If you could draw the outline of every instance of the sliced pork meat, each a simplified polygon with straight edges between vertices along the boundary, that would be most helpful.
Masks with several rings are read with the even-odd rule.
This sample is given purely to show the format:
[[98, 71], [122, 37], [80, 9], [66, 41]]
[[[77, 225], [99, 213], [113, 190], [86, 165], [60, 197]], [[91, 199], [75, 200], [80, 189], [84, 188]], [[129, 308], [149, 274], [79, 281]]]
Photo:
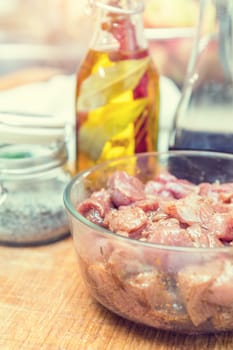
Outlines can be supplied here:
[[193, 224], [187, 228], [187, 231], [193, 243], [194, 247], [199, 248], [206, 248], [223, 247], [224, 245], [216, 236], [213, 232], [214, 231], [209, 232], [208, 229], [204, 228], [199, 224]]
[[116, 248], [109, 258], [108, 261], [108, 266], [114, 276], [119, 280], [128, 280], [144, 272], [149, 272], [154, 270], [149, 264], [145, 264], [144, 255], [136, 248], [131, 248], [124, 246], [117, 245]]
[[218, 197], [219, 197], [217, 192], [213, 190], [213, 184], [209, 183], [200, 183], [198, 187], [198, 194], [203, 197], [206, 197], [210, 199], [214, 202], [218, 202]]
[[186, 305], [187, 310], [194, 324], [198, 325], [213, 316], [216, 321], [216, 313], [221, 314], [221, 306], [226, 317], [233, 319], [226, 311], [226, 307], [233, 308], [233, 292], [232, 288], [233, 282], [233, 262], [224, 258], [218, 260], [209, 262], [205, 264], [197, 266], [190, 266], [182, 270], [178, 274], [178, 281], [181, 293]]
[[156, 212], [159, 207], [159, 203], [157, 199], [156, 198], [152, 199], [153, 198], [148, 198], [143, 200], [137, 201], [136, 201], [133, 203], [133, 207], [137, 207], [142, 209], [143, 211], [147, 213]]
[[182, 223], [186, 224], [191, 225], [198, 223], [205, 227], [208, 222], [210, 218], [214, 213], [214, 209], [210, 200], [202, 197], [195, 194], [190, 194], [192, 195], [187, 196], [176, 201], [167, 201], [162, 203], [162, 209], [169, 215], [178, 219]]
[[112, 200], [116, 207], [127, 205], [139, 200], [145, 199], [144, 186], [140, 180], [133, 176], [128, 175], [126, 172], [117, 171], [108, 179], [108, 189]]
[[110, 209], [112, 206], [111, 198], [109, 193], [106, 189], [102, 189], [99, 191], [95, 192], [88, 198], [82, 202], [77, 206], [77, 211], [84, 216], [90, 221], [98, 225], [103, 225], [104, 218], [106, 214]]
[[152, 224], [148, 225], [142, 233], [142, 238], [146, 237], [146, 241], [158, 244], [174, 246], [186, 246], [190, 247], [193, 246], [193, 242], [191, 238], [185, 229], [182, 229], [178, 220], [174, 218], [168, 218], [170, 219], [159, 220], [161, 221], [150, 223]]
[[191, 193], [197, 192], [198, 191], [196, 186], [190, 182], [186, 180], [180, 179], [178, 179], [174, 176], [168, 173], [163, 173], [157, 176], [156, 176], [154, 180], [148, 181], [145, 186], [145, 191], [147, 195], [158, 195], [162, 197], [169, 198], [175, 198], [177, 199], [182, 198], [186, 196]]
[[226, 203], [232, 203], [233, 199], [233, 183], [222, 183], [224, 184], [216, 183], [211, 184], [209, 183], [202, 183], [198, 186], [199, 188], [199, 194], [202, 196], [208, 197], [209, 198], [216, 202], [220, 201]]
[[209, 302], [217, 305], [224, 306], [229, 306], [233, 307], [233, 262], [229, 260], [225, 259], [223, 259], [220, 273], [218, 274], [213, 282], [206, 292], [202, 299], [204, 299]]
[[144, 190], [147, 197], [158, 197], [156, 196], [161, 195], [161, 193], [164, 189], [164, 183], [156, 182], [158, 181], [151, 181], [153, 180], [149, 181], [145, 184], [145, 188]]
[[178, 276], [177, 278], [180, 292], [185, 304], [188, 313], [193, 323], [197, 326], [202, 323], [209, 319], [216, 311], [216, 306], [211, 303], [206, 296], [209, 292], [211, 287], [216, 280], [220, 275], [223, 269], [223, 263], [220, 261], [212, 262], [201, 265], [188, 266], [178, 272]]
[[175, 181], [166, 183], [165, 188], [165, 190], [171, 193], [174, 198], [178, 199], [183, 198], [192, 193], [198, 192], [197, 191], [196, 186], [193, 184], [187, 181], [183, 180], [179, 180]]
[[133, 237], [135, 238], [140, 237], [141, 232], [147, 224], [147, 216], [144, 211], [140, 208], [122, 206], [118, 209], [111, 209], [105, 217], [104, 224], [109, 227], [111, 231], [116, 232], [124, 232], [128, 233], [129, 237]]
[[213, 233], [214, 232], [215, 237], [222, 240], [223, 241], [229, 242], [233, 240], [233, 211], [229, 212], [223, 213], [215, 213], [211, 216], [207, 225], [208, 230]]
[[160, 272], [154, 269], [150, 271], [145, 271], [133, 276], [127, 280], [124, 286], [125, 290], [131, 295], [138, 300], [140, 304], [145, 306], [150, 309], [155, 309], [153, 308], [161, 309], [165, 308], [165, 305], [172, 305], [175, 301], [175, 294], [173, 290], [168, 286], [164, 277]]

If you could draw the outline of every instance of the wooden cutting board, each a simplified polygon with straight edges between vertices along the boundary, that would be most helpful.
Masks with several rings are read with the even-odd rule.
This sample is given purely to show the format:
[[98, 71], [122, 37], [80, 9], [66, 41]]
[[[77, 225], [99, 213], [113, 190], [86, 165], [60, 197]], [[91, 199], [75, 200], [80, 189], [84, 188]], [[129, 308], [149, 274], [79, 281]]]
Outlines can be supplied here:
[[71, 238], [45, 246], [33, 248], [20, 248], [0, 247], [0, 350], [129, 350], [163, 350], [168, 349], [175, 350], [220, 350], [233, 349], [233, 333], [227, 333], [216, 335], [190, 336], [178, 335], [168, 332], [164, 332], [130, 322], [110, 312], [95, 302], [88, 293], [82, 281], [77, 264], [76, 256]]

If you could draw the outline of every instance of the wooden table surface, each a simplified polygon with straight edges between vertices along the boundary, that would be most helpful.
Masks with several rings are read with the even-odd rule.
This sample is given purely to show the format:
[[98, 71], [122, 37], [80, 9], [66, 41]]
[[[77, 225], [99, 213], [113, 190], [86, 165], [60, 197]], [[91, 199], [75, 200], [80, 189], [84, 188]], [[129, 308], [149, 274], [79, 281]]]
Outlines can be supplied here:
[[71, 237], [62, 241], [41, 247], [20, 248], [0, 247], [0, 350], [7, 350], [106, 350], [132, 350], [136, 349], [145, 350], [153, 349], [158, 350], [172, 349], [181, 350], [196, 350], [209, 349], [213, 350], [228, 349], [233, 349], [233, 333], [227, 333], [216, 335], [189, 336], [160, 331], [130, 322], [112, 313], [94, 301], [87, 292], [80, 275], [77, 263], [76, 255]]

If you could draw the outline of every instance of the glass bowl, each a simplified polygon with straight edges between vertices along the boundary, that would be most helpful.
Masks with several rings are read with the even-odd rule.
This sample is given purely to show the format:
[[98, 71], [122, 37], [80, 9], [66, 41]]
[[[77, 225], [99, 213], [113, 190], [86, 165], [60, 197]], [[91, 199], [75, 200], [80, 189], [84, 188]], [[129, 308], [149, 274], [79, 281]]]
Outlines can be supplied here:
[[[70, 226], [82, 276], [88, 289], [94, 298], [107, 308], [115, 313], [132, 321], [160, 329], [192, 334], [218, 332], [233, 329], [233, 248], [232, 244], [233, 236], [233, 155], [210, 152], [176, 151], [161, 153], [149, 153], [118, 159], [103, 163], [78, 174], [67, 186], [64, 193], [64, 202], [68, 214]], [[190, 186], [205, 188], [210, 195], [206, 202], [213, 201], [217, 205], [216, 199], [220, 192], [225, 201], [222, 208], [228, 206], [230, 217], [228, 216], [228, 242], [224, 244], [218, 239], [218, 244], [214, 244], [217, 233], [220, 237], [217, 221], [215, 227], [217, 231], [210, 234], [208, 244], [202, 242], [200, 231], [194, 232], [192, 238], [195, 243], [188, 245], [185, 236], [174, 234], [172, 243], [167, 245], [166, 234], [169, 242], [170, 233], [165, 231], [157, 232], [160, 236], [160, 242], [156, 244], [153, 240], [142, 239], [133, 234], [130, 238], [122, 232], [114, 233], [109, 230], [90, 221], [78, 212], [77, 208], [81, 208], [81, 203], [90, 198], [91, 194], [109, 186], [109, 178], [117, 172], [125, 172], [138, 179], [145, 184], [156, 178], [160, 177], [161, 182], [166, 182], [166, 176], [176, 176], [182, 189], [188, 190]], [[192, 223], [192, 215], [207, 219], [200, 230], [205, 231], [215, 214], [208, 215], [209, 211], [202, 207], [202, 203], [195, 209], [191, 199], [187, 201], [187, 197], [181, 195], [183, 202], [183, 209], [186, 213], [190, 224], [180, 222], [180, 228], [195, 227], [195, 217]], [[226, 196], [224, 191], [210, 192], [208, 183], [215, 183], [214, 188], [219, 188], [219, 184], [226, 183], [232, 183], [223, 186], [230, 188], [231, 192]], [[97, 206], [92, 212], [92, 218], [98, 222], [99, 218]], [[170, 203], [171, 198], [164, 193], [164, 203]], [[106, 208], [106, 203], [103, 196], [102, 208]], [[127, 215], [122, 225], [127, 227]]]

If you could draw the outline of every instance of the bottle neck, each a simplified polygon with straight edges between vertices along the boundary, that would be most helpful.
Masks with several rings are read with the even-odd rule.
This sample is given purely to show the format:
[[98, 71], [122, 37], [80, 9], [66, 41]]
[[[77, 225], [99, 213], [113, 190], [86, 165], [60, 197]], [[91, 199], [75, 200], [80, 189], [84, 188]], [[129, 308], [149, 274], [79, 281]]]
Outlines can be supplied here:
[[142, 1], [134, 1], [130, 0], [126, 1], [119, 0], [113, 1], [105, 0], [95, 1], [95, 16], [94, 33], [91, 44], [91, 48], [98, 51], [115, 51], [131, 53], [138, 51], [146, 50], [148, 46], [144, 33], [142, 14], [144, 7]]
[[[233, 59], [233, 0], [200, 0], [199, 9], [199, 15], [197, 27], [196, 35], [192, 52], [189, 63], [188, 70], [188, 75], [189, 77], [193, 75], [193, 71], [197, 68], [195, 66], [197, 62], [198, 58], [210, 43], [215, 41], [215, 44], [217, 48], [216, 53], [218, 56], [219, 63], [226, 77], [231, 77], [231, 81], [233, 78], [233, 69], [232, 65]], [[211, 30], [206, 32], [205, 25], [206, 15], [209, 9], [210, 4], [214, 5], [214, 9], [215, 17]]]

